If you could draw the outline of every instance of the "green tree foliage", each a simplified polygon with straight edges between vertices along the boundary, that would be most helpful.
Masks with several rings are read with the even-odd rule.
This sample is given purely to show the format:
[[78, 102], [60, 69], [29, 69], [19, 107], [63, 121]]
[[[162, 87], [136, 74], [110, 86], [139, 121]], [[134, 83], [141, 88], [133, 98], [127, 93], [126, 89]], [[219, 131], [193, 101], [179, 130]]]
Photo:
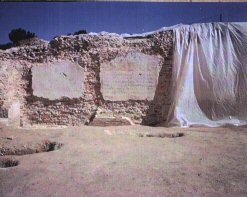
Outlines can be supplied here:
[[10, 34], [9, 32], [9, 39], [15, 44], [22, 40], [28, 39], [30, 38], [37, 37], [35, 33], [32, 33], [21, 28], [16, 29], [11, 30]]
[[87, 34], [87, 31], [85, 30], [78, 30], [80, 31], [76, 31], [73, 35], [86, 34]]

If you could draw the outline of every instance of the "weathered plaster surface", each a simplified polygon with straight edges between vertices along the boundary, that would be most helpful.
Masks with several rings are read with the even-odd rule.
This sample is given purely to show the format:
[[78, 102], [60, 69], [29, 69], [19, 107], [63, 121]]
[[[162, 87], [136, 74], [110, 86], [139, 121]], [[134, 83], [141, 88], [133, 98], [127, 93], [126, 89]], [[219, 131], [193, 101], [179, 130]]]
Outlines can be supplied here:
[[72, 99], [81, 97], [84, 92], [84, 69], [78, 65], [72, 63], [67, 61], [57, 62], [53, 64], [41, 64], [33, 66], [31, 71], [32, 73], [32, 87], [34, 96], [46, 98], [50, 100], [61, 99], [64, 97], [67, 97]]
[[158, 82], [159, 73], [161, 68], [160, 61], [161, 63], [161, 58], [157, 56], [152, 55], [148, 55], [138, 52], [131, 52], [126, 55], [118, 57], [111, 61], [102, 63], [100, 69], [101, 90], [104, 100], [117, 101], [140, 100], [153, 100], [155, 92]]

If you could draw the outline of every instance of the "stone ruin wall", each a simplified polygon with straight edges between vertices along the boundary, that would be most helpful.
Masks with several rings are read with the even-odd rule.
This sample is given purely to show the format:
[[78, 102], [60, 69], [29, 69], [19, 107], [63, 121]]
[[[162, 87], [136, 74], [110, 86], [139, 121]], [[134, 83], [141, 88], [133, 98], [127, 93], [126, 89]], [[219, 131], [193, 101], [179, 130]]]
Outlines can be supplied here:
[[[131, 122], [139, 124], [154, 125], [165, 120], [171, 101], [170, 95], [171, 87], [173, 40], [173, 31], [164, 31], [144, 37], [124, 38], [116, 34], [110, 34], [67, 36], [61, 36], [54, 39], [48, 43], [41, 43], [37, 45], [17, 47], [0, 52], [0, 116], [5, 118], [8, 114], [15, 114], [17, 109], [14, 108], [20, 104], [20, 118], [21, 126], [27, 126], [35, 124], [54, 125], [82, 125], [86, 124], [93, 125], [119, 125]], [[8, 116], [10, 119], [17, 118]]]

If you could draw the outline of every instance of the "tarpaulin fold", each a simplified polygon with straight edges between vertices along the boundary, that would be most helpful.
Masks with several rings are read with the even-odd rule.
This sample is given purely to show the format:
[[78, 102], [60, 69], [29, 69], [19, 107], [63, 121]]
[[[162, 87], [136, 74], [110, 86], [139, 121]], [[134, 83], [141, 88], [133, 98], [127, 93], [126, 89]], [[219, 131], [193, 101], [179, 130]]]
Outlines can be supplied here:
[[169, 125], [191, 126], [192, 125], [204, 125], [214, 127], [228, 124], [239, 125], [243, 125], [247, 124], [247, 23], [207, 23], [203, 24], [184, 25], [174, 29], [174, 42], [172, 100], [172, 104], [170, 108], [167, 120]]

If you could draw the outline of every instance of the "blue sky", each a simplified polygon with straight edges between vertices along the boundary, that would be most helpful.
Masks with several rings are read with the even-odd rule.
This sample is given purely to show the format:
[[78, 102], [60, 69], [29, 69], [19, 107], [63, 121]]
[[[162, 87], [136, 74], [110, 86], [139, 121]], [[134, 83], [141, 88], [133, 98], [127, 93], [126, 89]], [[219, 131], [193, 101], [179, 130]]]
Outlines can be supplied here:
[[0, 2], [0, 43], [4, 43], [9, 42], [8, 34], [12, 29], [20, 27], [36, 33], [41, 38], [49, 40], [58, 35], [72, 33], [80, 29], [85, 29], [89, 32], [97, 32], [104, 31], [120, 33], [140, 33], [155, 30], [165, 26], [170, 26], [181, 23], [188, 24], [200, 22], [216, 22], [220, 20], [220, 13], [223, 17], [223, 22], [247, 22], [247, 3], [160, 3], [128, 2], [42, 2], [14, 2], [8, 3], [4, 2]]

